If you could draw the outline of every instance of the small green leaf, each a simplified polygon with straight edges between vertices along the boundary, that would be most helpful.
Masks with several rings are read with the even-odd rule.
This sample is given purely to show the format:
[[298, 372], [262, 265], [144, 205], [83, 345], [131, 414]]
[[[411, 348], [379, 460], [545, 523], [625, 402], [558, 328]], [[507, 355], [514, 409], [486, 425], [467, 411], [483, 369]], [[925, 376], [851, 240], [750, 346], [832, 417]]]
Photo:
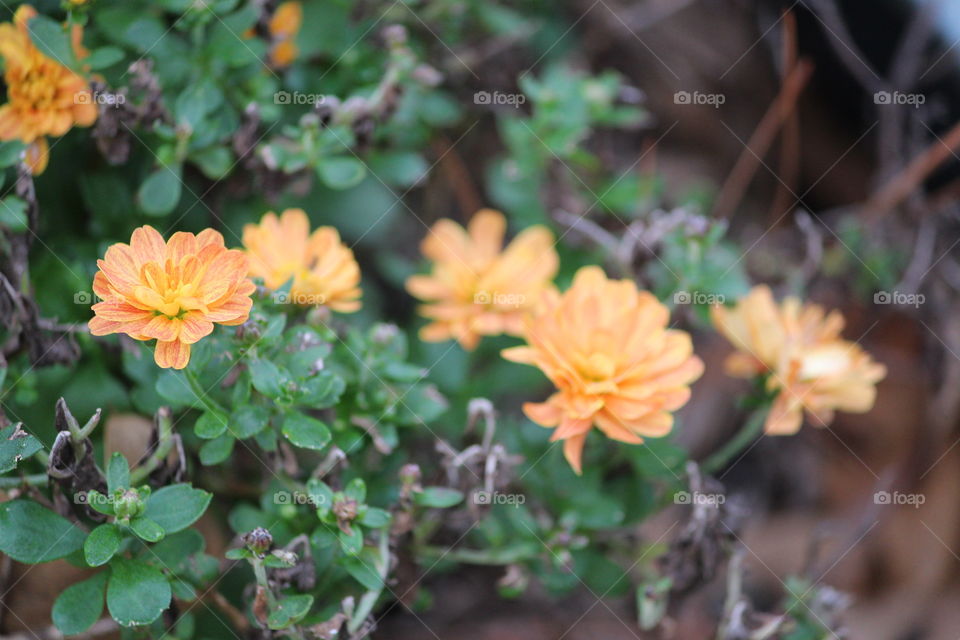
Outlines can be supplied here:
[[26, 147], [26, 144], [18, 140], [13, 140], [0, 143], [0, 168], [9, 166], [17, 162], [20, 158], [20, 156]]
[[203, 444], [199, 451], [200, 462], [205, 466], [210, 466], [219, 464], [228, 459], [234, 448], [236, 440], [231, 434], [225, 433], [220, 436]]
[[0, 473], [5, 473], [16, 468], [20, 461], [31, 456], [42, 448], [42, 444], [34, 437], [22, 429], [19, 422], [0, 430]]
[[321, 180], [329, 187], [335, 189], [347, 189], [360, 183], [366, 175], [366, 170], [363, 164], [359, 159], [349, 156], [335, 156], [321, 159], [317, 162], [316, 170]]
[[350, 481], [344, 490], [344, 493], [347, 498], [357, 501], [359, 503], [363, 503], [366, 498], [366, 485], [362, 478], [355, 478]]
[[201, 534], [194, 529], [186, 529], [176, 534], [168, 535], [162, 540], [148, 549], [141, 558], [150, 562], [156, 561], [162, 568], [176, 570], [190, 557], [203, 551], [205, 542]]
[[203, 439], [211, 440], [220, 436], [226, 431], [228, 425], [226, 417], [215, 412], [209, 411], [205, 411], [197, 420], [194, 428], [196, 436]]
[[349, 534], [342, 531], [338, 531], [337, 536], [343, 552], [349, 556], [357, 555], [363, 547], [363, 538], [361, 526], [353, 525]]
[[324, 371], [305, 381], [299, 386], [297, 401], [300, 405], [315, 409], [331, 407], [335, 404], [344, 391], [346, 385], [342, 378], [331, 372]]
[[205, 511], [213, 495], [205, 491], [193, 488], [187, 484], [177, 484], [164, 487], [151, 494], [147, 500], [144, 516], [152, 520], [157, 524], [168, 534], [183, 530], [195, 522]]
[[282, 385], [284, 377], [278, 366], [269, 360], [261, 359], [254, 359], [249, 365], [252, 382], [255, 389], [264, 395], [273, 398], [280, 396], [282, 391]]
[[0, 225], [16, 232], [24, 231], [28, 228], [27, 209], [27, 205], [26, 201], [16, 196], [11, 195], [0, 200]]
[[310, 479], [306, 485], [307, 492], [313, 504], [324, 514], [329, 511], [332, 506], [333, 500], [333, 492], [330, 487], [318, 479]]
[[376, 559], [375, 555], [376, 551], [372, 549], [364, 549], [362, 553], [357, 556], [351, 557], [346, 557], [339, 561], [340, 565], [365, 588], [370, 591], [376, 591], [383, 588], [384, 584], [383, 579], [376, 569]]
[[329, 428], [323, 422], [296, 412], [291, 412], [286, 415], [282, 428], [282, 433], [290, 442], [299, 447], [317, 450], [323, 449], [331, 440], [331, 434]]
[[367, 527], [374, 528], [380, 528], [389, 524], [391, 518], [390, 513], [382, 509], [372, 507], [368, 507], [366, 512], [360, 519], [361, 524]]
[[111, 560], [119, 548], [121, 540], [121, 534], [117, 526], [113, 524], [106, 523], [98, 526], [88, 535], [83, 545], [84, 557], [88, 565], [95, 567], [105, 564]]
[[81, 549], [85, 539], [84, 532], [62, 517], [32, 501], [24, 499], [20, 499], [0, 504], [0, 550], [19, 562], [34, 564], [46, 562], [67, 556]]
[[65, 635], [73, 635], [83, 633], [93, 625], [100, 617], [103, 611], [105, 588], [109, 572], [102, 571], [89, 578], [74, 584], [67, 588], [57, 597], [52, 610], [52, 619], [57, 628]]
[[119, 557], [110, 562], [111, 573], [108, 585], [106, 598], [109, 611], [114, 620], [122, 626], [126, 627], [149, 624], [158, 618], [171, 602], [171, 588], [169, 582], [159, 569], [139, 561]]
[[129, 488], [130, 482], [129, 466], [124, 456], [119, 452], [114, 452], [109, 461], [107, 471], [107, 479], [108, 489], [111, 493], [118, 489], [122, 489]]
[[303, 618], [309, 611], [312, 606], [314, 600], [313, 596], [300, 594], [286, 597], [278, 602], [276, 608], [269, 612], [267, 622], [270, 629], [275, 630], [279, 630], [284, 629], [294, 624]]
[[231, 430], [237, 439], [245, 439], [253, 436], [259, 433], [269, 425], [271, 414], [270, 409], [264, 406], [254, 405], [247, 404], [235, 410], [231, 416], [230, 420], [231, 424]]
[[164, 536], [164, 529], [158, 524], [149, 518], [141, 516], [131, 520], [130, 525], [131, 530], [140, 538], [148, 542], [159, 542]]
[[447, 508], [452, 507], [458, 504], [463, 500], [463, 493], [454, 489], [443, 487], [427, 487], [421, 492], [414, 494], [414, 501], [417, 505], [435, 508]]
[[95, 490], [91, 489], [84, 496], [86, 504], [94, 510], [105, 515], [114, 515], [114, 508], [111, 498]]
[[253, 553], [249, 550], [245, 548], [234, 548], [226, 551], [225, 555], [226, 559], [235, 560], [240, 560], [249, 558], [253, 556]]
[[76, 59], [70, 36], [63, 26], [47, 16], [41, 15], [36, 15], [28, 21], [28, 29], [31, 41], [44, 55], [69, 68], [76, 68]]
[[178, 164], [171, 166], [161, 166], [148, 176], [139, 188], [137, 196], [141, 208], [146, 215], [156, 216], [163, 216], [171, 212], [180, 201], [182, 184], [180, 176], [183, 168]]
[[88, 56], [83, 59], [83, 64], [93, 70], [102, 69], [113, 65], [119, 62], [124, 58], [124, 51], [118, 47], [108, 46], [95, 49]]

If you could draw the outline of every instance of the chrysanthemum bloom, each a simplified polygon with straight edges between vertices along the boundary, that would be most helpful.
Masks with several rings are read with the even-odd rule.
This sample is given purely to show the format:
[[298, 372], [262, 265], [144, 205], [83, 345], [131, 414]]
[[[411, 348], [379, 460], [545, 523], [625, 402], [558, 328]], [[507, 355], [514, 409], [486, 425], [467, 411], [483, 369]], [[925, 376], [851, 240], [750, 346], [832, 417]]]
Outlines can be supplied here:
[[215, 230], [207, 229], [197, 235], [177, 231], [167, 243], [154, 228], [145, 225], [134, 231], [129, 245], [119, 242], [108, 249], [104, 259], [98, 261], [99, 270], [94, 279], [93, 290], [102, 301], [92, 306], [96, 315], [88, 323], [93, 335], [124, 333], [138, 340], [156, 339], [155, 360], [159, 367], [182, 369], [188, 364], [192, 344], [211, 333], [215, 324], [238, 325], [247, 320], [252, 303], [251, 295], [256, 287], [247, 276], [248, 258], [242, 251], [225, 249], [223, 237]]
[[[8, 103], [0, 107], [0, 141], [19, 140], [29, 145], [27, 152], [27, 162], [35, 175], [45, 169], [48, 159], [48, 144], [45, 136], [61, 136], [75, 126], [89, 126], [97, 119], [97, 110], [86, 80], [59, 62], [44, 55], [33, 44], [28, 33], [28, 23], [37, 13], [30, 5], [21, 5], [15, 13], [13, 22], [0, 24], [0, 52], [5, 66], [4, 77], [7, 89]], [[72, 34], [74, 49], [79, 59], [86, 53], [80, 45], [80, 29], [77, 25]]]
[[298, 55], [298, 49], [295, 43], [295, 39], [301, 28], [302, 22], [302, 7], [299, 1], [288, 1], [280, 4], [275, 11], [268, 24], [268, 30], [274, 42], [270, 55], [272, 66], [285, 67], [292, 63]]
[[311, 233], [309, 219], [302, 209], [287, 209], [278, 217], [272, 212], [265, 213], [259, 225], [249, 224], [244, 227], [242, 241], [250, 260], [250, 277], [262, 278], [267, 289], [278, 290], [292, 280], [287, 301], [302, 306], [325, 305], [337, 312], [352, 312], [361, 308], [360, 270], [351, 249], [342, 243], [336, 229], [328, 226], [318, 228]]
[[421, 315], [433, 321], [419, 332], [422, 340], [434, 342], [455, 339], [466, 349], [473, 350], [482, 336], [503, 334], [520, 335], [523, 330], [523, 319], [538, 303], [544, 291], [553, 288], [551, 281], [558, 271], [559, 260], [554, 248], [553, 234], [543, 226], [533, 226], [518, 234], [507, 247], [503, 248], [506, 220], [501, 212], [485, 209], [477, 212], [470, 221], [467, 230], [452, 220], [442, 219], [435, 224], [421, 244], [421, 252], [433, 262], [431, 274], [411, 276], [406, 283], [406, 288], [414, 296], [427, 303], [420, 308]]
[[791, 435], [801, 428], [804, 408], [817, 425], [827, 426], [833, 419], [835, 410], [859, 413], [867, 412], [874, 406], [877, 384], [887, 373], [884, 365], [877, 363], [860, 346], [839, 337], [845, 322], [837, 310], [826, 314], [820, 305], [804, 305], [796, 298], [788, 297], [778, 307], [768, 287], [761, 285], [754, 288], [732, 308], [716, 306], [711, 311], [714, 325], [739, 350], [727, 358], [725, 365], [729, 375], [746, 378], [768, 373], [767, 389], [777, 394], [764, 426], [765, 433], [772, 435]]
[[558, 389], [545, 403], [525, 403], [523, 410], [532, 421], [545, 427], [555, 428], [551, 441], [564, 440], [564, 455], [577, 474], [581, 472], [582, 451], [587, 436], [593, 425], [611, 439], [633, 444], [643, 443], [643, 437], [662, 437], [669, 433], [673, 424], [672, 412], [686, 403], [690, 396], [689, 385], [703, 373], [703, 362], [693, 354], [691, 338], [686, 332], [668, 329], [669, 310], [647, 291], [639, 291], [632, 280], [609, 280], [599, 267], [592, 266], [579, 269], [570, 288], [563, 295], [547, 294], [544, 306], [527, 323], [524, 334], [528, 345], [503, 350], [505, 359], [539, 367]]

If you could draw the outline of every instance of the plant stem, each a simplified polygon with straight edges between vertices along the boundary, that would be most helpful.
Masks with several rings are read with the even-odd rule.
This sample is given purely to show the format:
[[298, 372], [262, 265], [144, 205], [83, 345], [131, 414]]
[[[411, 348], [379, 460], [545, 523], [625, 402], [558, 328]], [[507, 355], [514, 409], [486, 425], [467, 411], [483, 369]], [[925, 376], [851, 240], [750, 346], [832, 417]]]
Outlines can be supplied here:
[[183, 372], [193, 393], [197, 397], [207, 410], [218, 414], [223, 417], [229, 416], [229, 412], [213, 399], [208, 396], [207, 392], [200, 383], [195, 374], [188, 369], [184, 369]]
[[701, 466], [703, 471], [710, 474], [715, 473], [726, 466], [733, 458], [744, 451], [757, 437], [761, 431], [769, 409], [765, 407], [755, 411], [747, 420], [741, 430], [718, 451], [709, 457]]
[[169, 409], [163, 408], [158, 412], [158, 445], [148, 459], [141, 465], [131, 470], [130, 481], [131, 486], [135, 486], [145, 480], [160, 464], [169, 454], [173, 444], [173, 423]]
[[381, 580], [380, 587], [366, 592], [362, 597], [352, 617], [347, 624], [347, 628], [350, 633], [355, 633], [363, 624], [372, 611], [382, 592], [390, 566], [389, 545], [389, 526], [380, 530], [379, 553], [375, 567]]
[[44, 486], [48, 483], [48, 477], [46, 473], [38, 474], [17, 477], [6, 477], [0, 478], [0, 489], [16, 488], [23, 485]]

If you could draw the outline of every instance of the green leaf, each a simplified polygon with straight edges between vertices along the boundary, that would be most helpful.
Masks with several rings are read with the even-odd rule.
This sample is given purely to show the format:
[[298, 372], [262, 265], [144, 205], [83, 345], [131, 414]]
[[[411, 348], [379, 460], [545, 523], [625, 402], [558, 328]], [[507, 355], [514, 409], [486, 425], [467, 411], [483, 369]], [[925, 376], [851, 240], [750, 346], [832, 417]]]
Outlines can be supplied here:
[[309, 611], [312, 606], [314, 599], [312, 595], [297, 595], [289, 596], [280, 600], [276, 607], [269, 613], [267, 622], [270, 629], [277, 630], [284, 629], [294, 624], [303, 618]]
[[107, 482], [109, 492], [113, 493], [115, 490], [129, 488], [130, 480], [129, 466], [124, 456], [119, 452], [114, 452], [109, 461], [107, 471]]
[[156, 522], [146, 517], [141, 516], [131, 520], [130, 525], [131, 530], [140, 538], [148, 542], [157, 542], [164, 538], [164, 529]]
[[88, 535], [83, 545], [84, 557], [88, 565], [95, 567], [103, 565], [111, 560], [119, 548], [121, 540], [121, 534], [117, 526], [109, 523], [105, 523], [98, 526]]
[[316, 170], [321, 180], [329, 187], [335, 189], [347, 189], [360, 183], [366, 175], [366, 170], [363, 164], [359, 159], [349, 156], [335, 156], [320, 159], [317, 164]]
[[360, 555], [352, 557], [346, 557], [340, 560], [339, 564], [354, 578], [365, 588], [370, 591], [376, 591], [382, 589], [384, 585], [383, 579], [376, 569], [376, 551], [373, 549], [364, 549]]
[[199, 451], [200, 462], [205, 466], [210, 466], [219, 464], [228, 459], [234, 448], [236, 440], [232, 435], [225, 433], [218, 437], [203, 444]]
[[231, 430], [234, 436], [240, 439], [245, 439], [253, 436], [259, 433], [269, 425], [271, 414], [270, 409], [264, 406], [254, 405], [247, 404], [235, 410], [231, 416]]
[[84, 532], [62, 517], [30, 500], [21, 499], [0, 504], [0, 550], [19, 562], [35, 564], [49, 561], [64, 557], [81, 549], [85, 538]]
[[222, 178], [232, 169], [235, 162], [234, 157], [229, 148], [219, 145], [214, 145], [200, 151], [195, 152], [190, 155], [190, 159], [198, 166], [205, 176], [213, 180], [217, 180]]
[[88, 57], [83, 59], [83, 64], [93, 70], [102, 69], [113, 65], [119, 62], [124, 58], [124, 51], [118, 47], [106, 46], [93, 50]]
[[256, 390], [266, 396], [273, 398], [280, 396], [282, 392], [282, 385], [284, 377], [278, 366], [269, 360], [259, 359], [254, 359], [249, 364], [250, 373], [253, 385]]
[[114, 515], [114, 510], [111, 498], [95, 490], [91, 489], [85, 495], [86, 504], [94, 510], [105, 515]]
[[335, 405], [345, 389], [345, 383], [342, 378], [331, 372], [324, 371], [309, 379], [301, 384], [298, 391], [297, 403], [312, 408], [326, 408]]
[[152, 546], [143, 554], [142, 559], [149, 562], [155, 561], [160, 564], [162, 568], [168, 568], [175, 571], [191, 556], [203, 551], [205, 542], [201, 534], [194, 529], [186, 529], [175, 534], [166, 536], [163, 540]]
[[205, 79], [200, 82], [190, 86], [180, 94], [175, 104], [175, 111], [178, 123], [187, 125], [192, 130], [196, 130], [205, 116], [219, 107], [223, 101], [223, 94], [209, 79]]
[[357, 555], [363, 547], [363, 537], [361, 527], [353, 525], [349, 534], [342, 531], [337, 531], [337, 536], [343, 552], [349, 556]]
[[28, 228], [27, 211], [27, 202], [16, 196], [11, 195], [0, 200], [0, 224], [14, 232], [24, 231]]
[[89, 578], [74, 584], [67, 588], [57, 597], [52, 610], [52, 619], [57, 628], [65, 635], [73, 635], [83, 633], [93, 625], [101, 616], [104, 604], [104, 593], [109, 571], [102, 571]]
[[71, 69], [76, 66], [76, 59], [69, 34], [64, 27], [49, 17], [42, 15], [37, 15], [28, 21], [28, 29], [31, 41], [44, 55]]
[[403, 187], [411, 187], [423, 178], [427, 173], [429, 167], [423, 156], [411, 151], [387, 151], [371, 157], [369, 165], [372, 173], [388, 184]]
[[313, 504], [324, 514], [329, 511], [332, 506], [333, 500], [333, 492], [330, 487], [318, 479], [310, 479], [306, 485], [307, 492]]
[[380, 528], [389, 524], [391, 517], [389, 512], [385, 510], [368, 506], [367, 510], [360, 519], [361, 524], [367, 527], [374, 528]]
[[109, 612], [117, 623], [125, 627], [149, 624], [158, 618], [171, 602], [171, 586], [161, 571], [154, 567], [139, 561], [119, 557], [110, 562], [111, 573], [107, 589], [106, 599]]
[[454, 489], [443, 487], [427, 487], [421, 492], [414, 494], [414, 501], [417, 505], [436, 508], [447, 508], [452, 507], [458, 504], [463, 500], [463, 493]]
[[161, 166], [148, 176], [146, 180], [141, 184], [137, 194], [138, 201], [143, 212], [152, 216], [164, 216], [172, 211], [180, 201], [182, 184], [180, 176], [182, 171], [181, 165], [177, 164], [170, 167]]
[[0, 143], [0, 167], [7, 167], [17, 162], [20, 158], [20, 156], [26, 147], [26, 144], [18, 140], [13, 140]]
[[147, 500], [144, 516], [152, 520], [157, 524], [168, 534], [183, 530], [195, 522], [205, 511], [213, 495], [205, 491], [193, 488], [187, 484], [177, 484], [164, 487], [151, 494]]
[[344, 495], [348, 498], [356, 501], [362, 504], [366, 498], [366, 485], [363, 479], [358, 477], [350, 481], [344, 490]]
[[283, 435], [297, 447], [319, 450], [324, 448], [331, 441], [331, 434], [327, 425], [320, 421], [297, 412], [291, 412], [286, 415], [282, 428]]
[[0, 473], [5, 473], [16, 468], [20, 461], [31, 456], [42, 448], [42, 444], [33, 436], [22, 430], [20, 422], [0, 430]]
[[211, 440], [220, 436], [226, 431], [228, 425], [226, 417], [211, 411], [206, 411], [197, 419], [194, 429], [196, 436], [202, 439]]
[[199, 406], [200, 402], [182, 372], [172, 370], [168, 370], [160, 374], [156, 383], [156, 391], [163, 399], [172, 404], [175, 408]]

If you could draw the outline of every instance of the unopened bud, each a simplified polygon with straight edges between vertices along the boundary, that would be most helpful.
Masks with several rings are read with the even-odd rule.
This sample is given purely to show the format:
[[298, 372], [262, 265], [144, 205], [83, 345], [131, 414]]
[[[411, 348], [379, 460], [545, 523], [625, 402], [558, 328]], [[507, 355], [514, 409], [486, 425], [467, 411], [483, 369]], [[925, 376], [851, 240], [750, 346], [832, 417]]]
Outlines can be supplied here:
[[243, 542], [251, 551], [261, 556], [267, 553], [270, 549], [273, 543], [273, 538], [269, 531], [262, 527], [258, 527], [243, 536]]

